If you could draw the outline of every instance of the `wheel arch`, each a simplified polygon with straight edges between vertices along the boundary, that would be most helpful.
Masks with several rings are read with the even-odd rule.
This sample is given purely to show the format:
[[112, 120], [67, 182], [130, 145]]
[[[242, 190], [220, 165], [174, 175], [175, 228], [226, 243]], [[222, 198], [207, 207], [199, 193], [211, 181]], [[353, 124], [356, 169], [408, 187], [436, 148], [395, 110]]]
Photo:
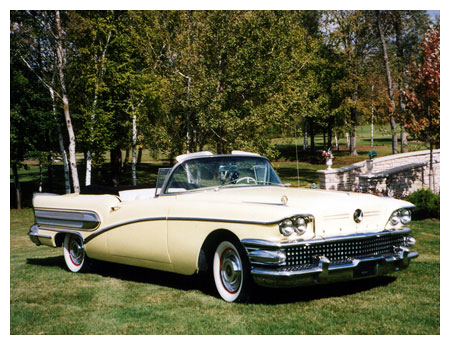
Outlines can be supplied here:
[[225, 229], [216, 229], [209, 234], [204, 241], [200, 250], [197, 265], [197, 271], [200, 273], [204, 273], [209, 271], [211, 264], [212, 257], [217, 246], [219, 242], [228, 239], [232, 239], [236, 242], [240, 244], [240, 240], [232, 231]]
[[56, 247], [62, 247], [62, 244], [63, 246], [65, 235], [68, 233], [62, 232], [58, 232], [55, 236], [55, 243]]

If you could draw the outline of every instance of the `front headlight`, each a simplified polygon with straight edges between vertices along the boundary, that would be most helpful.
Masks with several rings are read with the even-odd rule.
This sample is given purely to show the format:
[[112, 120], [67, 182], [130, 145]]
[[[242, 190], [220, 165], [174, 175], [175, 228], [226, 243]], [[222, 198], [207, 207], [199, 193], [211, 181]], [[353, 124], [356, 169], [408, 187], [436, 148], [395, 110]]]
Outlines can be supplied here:
[[389, 220], [389, 224], [394, 227], [398, 225], [400, 222], [404, 225], [408, 224], [411, 220], [411, 213], [410, 209], [406, 208], [402, 208], [404, 209], [399, 209], [393, 212]]
[[304, 217], [298, 216], [294, 217], [288, 218], [282, 221], [279, 225], [279, 229], [281, 234], [287, 237], [291, 236], [294, 232], [299, 235], [301, 235], [305, 233], [307, 229], [307, 226], [309, 219]]
[[399, 215], [399, 211], [395, 211], [392, 215], [390, 219], [390, 223], [392, 226], [396, 226], [400, 221]]
[[307, 228], [307, 221], [302, 217], [296, 217], [298, 218], [294, 218], [293, 225], [294, 223], [294, 228], [295, 232], [299, 235], [301, 235], [305, 233]]
[[293, 221], [289, 218], [287, 219], [286, 219], [279, 224], [280, 233], [285, 236], [288, 237], [293, 234], [295, 230], [294, 228]]
[[402, 224], [408, 224], [411, 220], [411, 212], [410, 210], [405, 208], [406, 209], [403, 209], [399, 210], [399, 217]]

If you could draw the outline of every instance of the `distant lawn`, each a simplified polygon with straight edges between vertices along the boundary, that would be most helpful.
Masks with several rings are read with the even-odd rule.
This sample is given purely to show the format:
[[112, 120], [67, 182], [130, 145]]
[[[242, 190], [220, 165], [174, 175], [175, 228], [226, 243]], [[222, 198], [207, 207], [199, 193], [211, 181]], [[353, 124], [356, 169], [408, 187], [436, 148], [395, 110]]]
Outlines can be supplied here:
[[[278, 138], [272, 140], [280, 154], [278, 158], [271, 162], [284, 183], [288, 183], [295, 187], [300, 186], [309, 188], [314, 182], [317, 186], [319, 182], [317, 170], [326, 169], [325, 161], [320, 155], [323, 145], [323, 136], [319, 134], [315, 136], [316, 152], [303, 151], [303, 138], [297, 137], [297, 154], [294, 138]], [[370, 149], [370, 125], [358, 126], [357, 139], [357, 148], [359, 155], [350, 157], [346, 144], [345, 137], [339, 140], [339, 152], [332, 148], [334, 156], [333, 167], [337, 168], [348, 165], [367, 159]], [[167, 157], [155, 157], [145, 148], [142, 153], [142, 160], [137, 169], [137, 185], [152, 185], [156, 183], [157, 172], [160, 167], [169, 167]], [[39, 182], [39, 172], [38, 161], [28, 161], [28, 169], [19, 169], [20, 179], [23, 193], [22, 198], [24, 207], [31, 207], [32, 194], [38, 190]], [[53, 180], [49, 181], [47, 168], [43, 166], [43, 192], [64, 193], [63, 167], [61, 162], [53, 164]], [[374, 135], [374, 145], [379, 157], [391, 155], [391, 136], [389, 126], [375, 126]], [[95, 169], [92, 178], [92, 183], [106, 185], [111, 184], [110, 177], [109, 154], [105, 154], [105, 164], [99, 169]], [[132, 185], [131, 168], [131, 163], [123, 168], [120, 185]], [[85, 176], [85, 168], [83, 162], [83, 154], [77, 154], [79, 176], [81, 185], [84, 186]], [[428, 149], [424, 143], [410, 141], [408, 150], [413, 151]], [[12, 172], [10, 180], [11, 199], [15, 198]], [[298, 155], [298, 166], [299, 176], [297, 179], [297, 166], [296, 159]], [[15, 207], [14, 200], [11, 200], [10, 207]], [[125, 159], [125, 151], [122, 151], [122, 158]]]
[[417, 240], [415, 248], [420, 254], [407, 270], [377, 279], [370, 279], [357, 282], [289, 289], [277, 289], [257, 288], [254, 303], [246, 305], [226, 303], [211, 293], [211, 288], [205, 281], [195, 276], [185, 276], [114, 264], [96, 262], [91, 273], [83, 274], [70, 273], [65, 269], [61, 248], [36, 247], [28, 238], [27, 232], [33, 221], [32, 209], [26, 209], [21, 212], [11, 209], [10, 247], [10, 334], [440, 334], [440, 221], [415, 221], [410, 225]]

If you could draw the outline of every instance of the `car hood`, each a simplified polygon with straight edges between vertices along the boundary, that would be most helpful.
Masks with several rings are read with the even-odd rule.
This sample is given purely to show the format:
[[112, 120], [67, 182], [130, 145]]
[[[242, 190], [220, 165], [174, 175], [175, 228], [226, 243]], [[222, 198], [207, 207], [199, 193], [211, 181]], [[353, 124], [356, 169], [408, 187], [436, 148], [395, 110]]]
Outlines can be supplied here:
[[[210, 218], [267, 222], [275, 222], [287, 217], [297, 214], [312, 214], [315, 218], [316, 233], [323, 236], [331, 236], [356, 232], [362, 232], [379, 231], [383, 229], [393, 211], [398, 208], [412, 206], [410, 203], [392, 198], [382, 197], [367, 194], [311, 189], [267, 186], [255, 187], [246, 187], [231, 187], [184, 193], [176, 196], [177, 201], [169, 212], [171, 216], [190, 216]], [[363, 223], [357, 224], [353, 219], [353, 214], [358, 209], [362, 210], [364, 215]]]

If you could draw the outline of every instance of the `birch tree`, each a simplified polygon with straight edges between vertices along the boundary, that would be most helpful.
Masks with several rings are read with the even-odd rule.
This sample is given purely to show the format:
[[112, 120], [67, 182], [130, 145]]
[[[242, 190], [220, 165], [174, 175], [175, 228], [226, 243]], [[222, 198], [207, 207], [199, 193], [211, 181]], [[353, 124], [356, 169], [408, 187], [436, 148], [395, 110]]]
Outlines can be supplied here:
[[56, 35], [57, 68], [58, 69], [61, 92], [61, 96], [63, 104], [63, 110], [69, 138], [69, 149], [70, 165], [72, 176], [72, 181], [75, 193], [80, 193], [80, 187], [76, 159], [76, 141], [71, 118], [69, 104], [69, 99], [65, 81], [66, 52], [66, 49], [64, 45], [63, 31], [62, 27], [60, 11], [56, 9], [55, 13]]
[[56, 47], [54, 29], [52, 26], [53, 21], [51, 14], [44, 11], [16, 11], [11, 13], [11, 19], [12, 49], [20, 58], [23, 63], [38, 79], [44, 87], [48, 90], [52, 103], [52, 109], [58, 140], [59, 148], [63, 163], [66, 194], [71, 192], [70, 181], [69, 167], [60, 124], [59, 115], [58, 117], [56, 98], [62, 99], [56, 87], [57, 64], [56, 57]]

